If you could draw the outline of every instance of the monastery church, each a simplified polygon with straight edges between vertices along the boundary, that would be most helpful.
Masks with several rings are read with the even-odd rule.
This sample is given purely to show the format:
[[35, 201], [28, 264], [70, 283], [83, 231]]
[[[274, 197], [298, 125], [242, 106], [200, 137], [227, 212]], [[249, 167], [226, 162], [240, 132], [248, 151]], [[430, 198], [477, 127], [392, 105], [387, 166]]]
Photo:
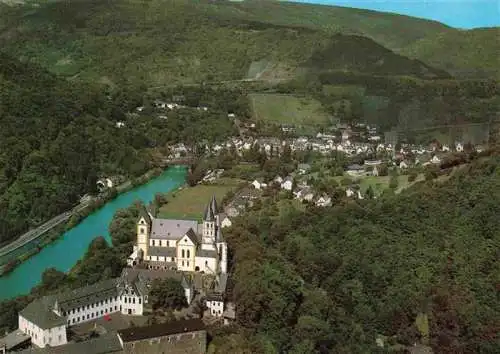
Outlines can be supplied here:
[[[30, 339], [33, 345], [39, 347], [64, 345], [68, 343], [67, 328], [115, 313], [130, 316], [143, 315], [151, 306], [149, 295], [154, 280], [172, 278], [180, 281], [188, 304], [193, 300], [195, 292], [201, 294], [211, 315], [215, 317], [234, 318], [226, 304], [225, 296], [228, 278], [227, 269], [227, 245], [222, 236], [222, 225], [225, 218], [224, 214], [219, 214], [214, 196], [206, 207], [201, 224], [194, 220], [177, 220], [156, 218], [144, 208], [140, 213], [137, 223], [137, 241], [132, 254], [127, 261], [129, 267], [123, 269], [120, 277], [106, 280], [68, 291], [35, 299], [18, 314], [19, 328], [14, 334]], [[210, 287], [204, 287], [202, 279], [207, 276], [215, 279]], [[184, 272], [193, 272], [191, 276]]]
[[221, 229], [222, 215], [218, 213], [215, 195], [208, 204], [203, 215], [203, 219], [201, 223], [196, 220], [181, 220], [156, 218], [149, 212], [143, 209], [140, 214], [137, 224], [137, 244], [128, 260], [129, 266], [134, 266], [140, 263], [145, 263], [149, 269], [155, 269], [174, 270], [190, 272], [201, 272], [211, 274], [227, 274], [227, 245], [223, 238]]

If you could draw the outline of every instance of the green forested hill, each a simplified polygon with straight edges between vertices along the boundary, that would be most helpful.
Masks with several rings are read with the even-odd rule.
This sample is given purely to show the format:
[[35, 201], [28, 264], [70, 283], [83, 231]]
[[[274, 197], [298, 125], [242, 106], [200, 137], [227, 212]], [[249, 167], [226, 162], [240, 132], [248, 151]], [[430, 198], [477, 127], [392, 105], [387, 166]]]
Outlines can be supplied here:
[[[479, 159], [444, 183], [425, 182], [399, 195], [388, 195], [376, 200], [353, 201], [345, 204], [336, 201], [333, 208], [311, 208], [304, 214], [281, 202], [279, 208], [270, 201], [262, 200], [262, 204], [237, 222], [226, 234], [233, 252], [234, 290], [239, 328], [217, 335], [213, 344], [215, 353], [374, 353], [401, 352], [417, 343], [430, 345], [436, 353], [495, 353], [499, 344], [500, 301], [498, 294], [500, 279], [499, 255], [500, 231], [497, 220], [500, 209], [500, 157]], [[376, 346], [377, 337], [384, 343], [384, 349]]]
[[[304, 72], [295, 70], [313, 57], [308, 63], [339, 70], [347, 68], [370, 73], [379, 73], [431, 77], [442, 74], [423, 64], [397, 55], [369, 39], [351, 35], [343, 37], [308, 27], [306, 23], [275, 23], [243, 9], [250, 5], [219, 2], [175, 0], [159, 1], [114, 0], [105, 2], [94, 0], [89, 1], [54, 2], [38, 7], [22, 7], [10, 10], [0, 34], [0, 42], [5, 50], [23, 60], [36, 62], [53, 72], [73, 78], [111, 83], [136, 82], [158, 85], [175, 82], [194, 82], [251, 78], [289, 78]], [[357, 64], [351, 68], [354, 58]], [[263, 10], [256, 3], [256, 9]]]
[[459, 77], [465, 77], [469, 78], [478, 77], [485, 77], [494, 78], [500, 81], [500, 28], [483, 28], [465, 31], [449, 31], [425, 37], [412, 43], [403, 49], [401, 53], [410, 57], [417, 58], [433, 66], [446, 68], [447, 71]]
[[[201, 113], [194, 109], [186, 109], [169, 115], [168, 121], [156, 118], [152, 113], [151, 104], [143, 101], [145, 89], [140, 87], [124, 87], [107, 94], [104, 87], [80, 82], [68, 82], [34, 65], [23, 63], [0, 52], [0, 243], [16, 236], [29, 227], [36, 225], [72, 207], [84, 193], [94, 192], [98, 175], [132, 178], [139, 176], [153, 166], [152, 150], [175, 141], [193, 141], [197, 139], [220, 139], [232, 133], [232, 126], [227, 116], [228, 106], [236, 112], [235, 103], [239, 97], [223, 91], [207, 91], [202, 95], [185, 93], [190, 103], [196, 107], [200, 102], [210, 107], [210, 112]], [[144, 103], [148, 111], [141, 115], [130, 117], [125, 114]], [[123, 121], [126, 125], [118, 129], [116, 121]]]

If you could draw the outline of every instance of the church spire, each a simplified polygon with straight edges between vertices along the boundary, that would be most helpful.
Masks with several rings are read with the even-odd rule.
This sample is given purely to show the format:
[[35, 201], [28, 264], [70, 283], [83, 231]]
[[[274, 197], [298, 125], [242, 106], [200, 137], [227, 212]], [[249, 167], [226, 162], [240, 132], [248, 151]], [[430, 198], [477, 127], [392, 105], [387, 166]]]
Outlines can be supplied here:
[[213, 211], [212, 202], [211, 202], [207, 204], [204, 214], [203, 219], [205, 221], [215, 221], [215, 214]]
[[217, 203], [215, 195], [213, 195], [210, 203], [210, 206], [214, 215], [216, 215], [218, 214], [218, 210]]

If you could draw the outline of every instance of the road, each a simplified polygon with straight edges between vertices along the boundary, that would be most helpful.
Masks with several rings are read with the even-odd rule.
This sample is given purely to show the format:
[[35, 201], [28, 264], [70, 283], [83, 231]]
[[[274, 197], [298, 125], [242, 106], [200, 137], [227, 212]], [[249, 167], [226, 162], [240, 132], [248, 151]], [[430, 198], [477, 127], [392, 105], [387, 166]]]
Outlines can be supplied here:
[[38, 227], [27, 232], [19, 237], [15, 240], [1, 248], [0, 249], [0, 258], [5, 256], [23, 246], [31, 242], [47, 232], [56, 226], [68, 220], [72, 216], [74, 212], [78, 212], [87, 206], [89, 202], [86, 202], [76, 206], [73, 210], [65, 212], [51, 219]]

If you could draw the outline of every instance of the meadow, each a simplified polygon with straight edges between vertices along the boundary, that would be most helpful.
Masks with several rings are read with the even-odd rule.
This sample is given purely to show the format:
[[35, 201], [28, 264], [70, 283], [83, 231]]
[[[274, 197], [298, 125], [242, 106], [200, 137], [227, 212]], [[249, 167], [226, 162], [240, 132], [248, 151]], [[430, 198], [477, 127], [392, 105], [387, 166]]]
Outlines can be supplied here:
[[270, 123], [299, 125], [324, 125], [329, 123], [330, 119], [328, 115], [323, 109], [320, 102], [312, 98], [289, 95], [277, 94], [250, 94], [250, 101], [254, 117], [257, 121], [261, 120]]
[[239, 181], [235, 179], [225, 179], [213, 184], [200, 184], [193, 187], [186, 187], [168, 194], [167, 197], [167, 203], [160, 208], [158, 215], [161, 218], [184, 219], [201, 219], [206, 206], [214, 194], [219, 205], [228, 192], [236, 190], [238, 187]]

